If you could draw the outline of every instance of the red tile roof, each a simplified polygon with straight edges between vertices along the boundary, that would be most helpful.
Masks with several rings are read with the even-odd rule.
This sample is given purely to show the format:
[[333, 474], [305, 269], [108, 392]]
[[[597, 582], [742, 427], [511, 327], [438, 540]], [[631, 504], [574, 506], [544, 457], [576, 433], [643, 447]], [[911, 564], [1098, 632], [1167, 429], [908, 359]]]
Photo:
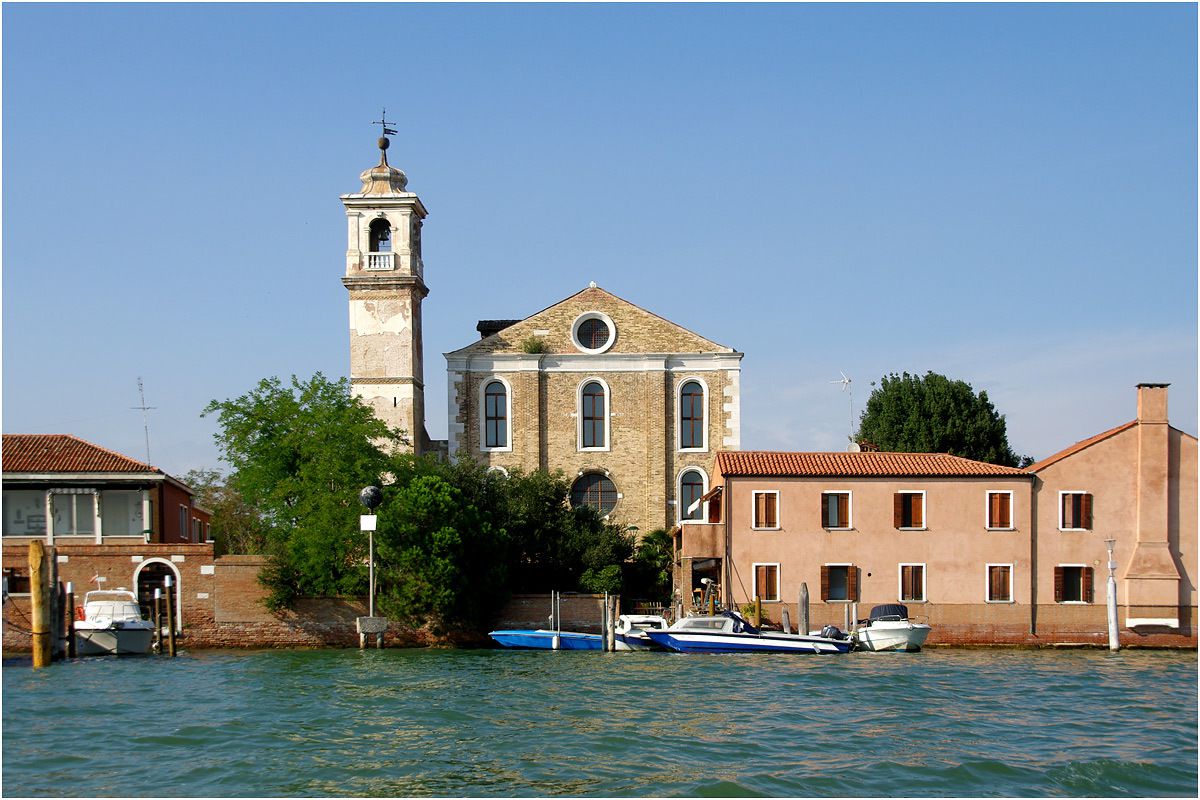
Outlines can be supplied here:
[[73, 473], [77, 472], [162, 473], [156, 468], [70, 435], [58, 434], [3, 434], [2, 454], [3, 472], [52, 472]]
[[1028, 467], [1029, 472], [1037, 472], [1060, 460], [1076, 453], [1090, 446], [1131, 428], [1135, 427], [1138, 423], [1136, 419], [1081, 441]]
[[929, 453], [862, 452], [786, 452], [739, 451], [718, 453], [718, 470], [725, 476], [758, 477], [1030, 477], [1025, 470], [986, 463], [945, 454]]

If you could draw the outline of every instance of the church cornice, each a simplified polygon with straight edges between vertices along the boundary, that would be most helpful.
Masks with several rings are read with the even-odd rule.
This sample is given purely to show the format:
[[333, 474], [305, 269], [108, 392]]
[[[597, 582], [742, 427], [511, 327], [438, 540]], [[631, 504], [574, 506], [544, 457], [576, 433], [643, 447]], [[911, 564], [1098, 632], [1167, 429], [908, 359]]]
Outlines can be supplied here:
[[397, 291], [406, 290], [419, 292], [421, 299], [428, 295], [429, 291], [421, 278], [408, 275], [375, 275], [347, 276], [342, 278], [343, 285], [352, 293], [362, 291], [377, 297], [379, 291]]

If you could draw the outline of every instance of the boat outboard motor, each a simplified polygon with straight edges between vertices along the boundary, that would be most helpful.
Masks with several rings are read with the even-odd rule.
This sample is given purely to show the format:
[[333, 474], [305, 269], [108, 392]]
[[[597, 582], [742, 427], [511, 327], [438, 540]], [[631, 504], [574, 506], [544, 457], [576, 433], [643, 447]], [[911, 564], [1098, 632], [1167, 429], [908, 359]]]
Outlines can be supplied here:
[[822, 627], [820, 634], [821, 637], [836, 640], [845, 640], [847, 637], [845, 633], [835, 625], [830, 624]]

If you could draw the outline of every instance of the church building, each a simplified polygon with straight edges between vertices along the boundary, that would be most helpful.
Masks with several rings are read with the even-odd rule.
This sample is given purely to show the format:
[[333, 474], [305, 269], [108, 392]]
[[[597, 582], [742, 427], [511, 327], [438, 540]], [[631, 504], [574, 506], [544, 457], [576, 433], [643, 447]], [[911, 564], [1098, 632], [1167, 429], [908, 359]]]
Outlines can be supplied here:
[[497, 469], [563, 471], [571, 481], [571, 503], [592, 505], [613, 520], [643, 532], [675, 526], [681, 519], [700, 517], [704, 510], [698, 499], [707, 491], [716, 452], [740, 447], [740, 354], [651, 313], [592, 284], [580, 292], [525, 319], [479, 322], [480, 340], [447, 355], [449, 454], [474, 458]]

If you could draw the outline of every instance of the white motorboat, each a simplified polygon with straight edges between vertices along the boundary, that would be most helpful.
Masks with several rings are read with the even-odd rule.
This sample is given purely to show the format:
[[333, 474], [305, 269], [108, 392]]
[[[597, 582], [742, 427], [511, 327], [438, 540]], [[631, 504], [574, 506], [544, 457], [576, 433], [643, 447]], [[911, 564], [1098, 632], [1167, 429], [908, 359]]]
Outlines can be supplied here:
[[861, 621], [852, 633], [857, 649], [871, 651], [919, 651], [925, 642], [931, 630], [929, 625], [912, 621], [909, 617], [907, 606], [900, 604], [886, 604], [873, 607], [867, 620]]
[[646, 630], [666, 630], [668, 626], [666, 619], [658, 615], [620, 615], [614, 629], [615, 650], [620, 651], [647, 650], [659, 650], [664, 649], [649, 638]]
[[149, 652], [153, 641], [154, 629], [153, 623], [142, 618], [140, 607], [135, 593], [123, 589], [91, 591], [86, 593], [82, 610], [83, 619], [74, 622], [77, 655], [143, 655]]
[[835, 629], [823, 631], [829, 635], [794, 634], [759, 630], [734, 611], [726, 611], [719, 615], [684, 617], [665, 630], [647, 630], [646, 635], [654, 642], [676, 652], [734, 653], [738, 652], [811, 653], [846, 653], [854, 646], [852, 640], [842, 632]]

